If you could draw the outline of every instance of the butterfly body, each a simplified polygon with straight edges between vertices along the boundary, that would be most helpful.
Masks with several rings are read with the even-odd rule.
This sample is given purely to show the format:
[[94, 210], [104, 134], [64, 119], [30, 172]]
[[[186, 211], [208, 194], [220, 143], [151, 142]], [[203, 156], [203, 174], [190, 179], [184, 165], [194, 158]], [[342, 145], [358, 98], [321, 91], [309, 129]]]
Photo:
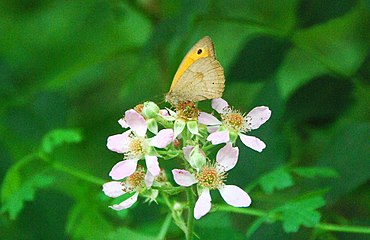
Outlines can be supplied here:
[[188, 52], [181, 63], [175, 75], [169, 91], [166, 95], [166, 101], [171, 103], [172, 105], [176, 105], [180, 103], [189, 101], [194, 102], [221, 97], [224, 90], [225, 78], [223, 69], [219, 62], [216, 59], [213, 43], [211, 39], [207, 36], [196, 43]]

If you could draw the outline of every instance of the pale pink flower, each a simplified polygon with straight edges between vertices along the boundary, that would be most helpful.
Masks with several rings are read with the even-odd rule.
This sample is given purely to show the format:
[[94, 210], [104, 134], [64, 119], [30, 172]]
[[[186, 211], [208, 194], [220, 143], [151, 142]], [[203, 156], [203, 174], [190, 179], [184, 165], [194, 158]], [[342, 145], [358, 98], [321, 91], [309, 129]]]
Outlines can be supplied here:
[[131, 129], [121, 134], [119, 134], [108, 137], [107, 144], [108, 149], [115, 152], [124, 154], [124, 160], [117, 163], [112, 169], [109, 174], [113, 180], [120, 180], [134, 173], [136, 169], [138, 160], [145, 158], [146, 164], [148, 169], [153, 176], [157, 176], [160, 170], [157, 156], [155, 155], [155, 151], [153, 147], [160, 148], [164, 148], [172, 142], [174, 133], [172, 129], [161, 129], [154, 137], [150, 139], [146, 137], [147, 127], [147, 123], [141, 114], [132, 109], [125, 112], [125, 122]]
[[[216, 158], [216, 164], [210, 164], [206, 162], [206, 158], [203, 153], [195, 148], [191, 151], [187, 157], [187, 159], [192, 166], [196, 163], [194, 167], [197, 171], [196, 173], [192, 173], [186, 170], [180, 169], [176, 169], [172, 170], [175, 182], [182, 186], [188, 187], [196, 183], [198, 187], [198, 195], [199, 197], [195, 205], [194, 212], [194, 217], [198, 219], [207, 214], [211, 208], [211, 201], [210, 190], [218, 189], [222, 197], [228, 205], [238, 207], [248, 207], [251, 203], [251, 199], [245, 191], [234, 185], [225, 185], [224, 183], [226, 179], [226, 172], [233, 168], [237, 162], [239, 151], [238, 147], [232, 147], [230, 142], [218, 151]], [[193, 153], [197, 151], [199, 153]]]
[[231, 108], [226, 101], [221, 98], [212, 100], [212, 108], [218, 112], [221, 115], [222, 121], [220, 121], [212, 115], [204, 112], [201, 112], [198, 119], [199, 123], [204, 124], [209, 126], [208, 130], [211, 134], [207, 138], [207, 140], [212, 142], [215, 146], [216, 144], [225, 143], [230, 141], [230, 133], [234, 133], [238, 135], [243, 143], [245, 145], [259, 152], [260, 152], [266, 147], [265, 143], [256, 137], [246, 135], [245, 133], [258, 128], [270, 118], [271, 112], [268, 107], [262, 106], [256, 107], [250, 111], [247, 115], [242, 114], [238, 111]]
[[118, 204], [115, 204], [109, 207], [115, 210], [121, 210], [126, 209], [130, 207], [137, 201], [139, 193], [146, 188], [148, 189], [153, 185], [154, 178], [149, 171], [145, 172], [144, 168], [140, 165], [135, 172], [128, 177], [122, 182], [115, 181], [111, 181], [103, 184], [103, 191], [105, 195], [112, 198], [116, 198], [121, 196], [127, 193], [134, 193], [132, 196]]

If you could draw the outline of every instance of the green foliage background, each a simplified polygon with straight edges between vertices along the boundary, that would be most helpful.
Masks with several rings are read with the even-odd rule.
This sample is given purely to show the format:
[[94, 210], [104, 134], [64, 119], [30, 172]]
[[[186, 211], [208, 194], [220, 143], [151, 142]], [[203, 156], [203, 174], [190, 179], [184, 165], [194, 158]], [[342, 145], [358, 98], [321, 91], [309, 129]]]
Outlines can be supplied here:
[[[183, 239], [183, 234], [166, 216], [165, 208], [154, 204], [136, 204], [133, 208], [117, 213], [106, 207], [112, 202], [101, 191], [101, 183], [109, 180], [108, 171], [121, 157], [106, 149], [106, 137], [123, 131], [116, 122], [126, 110], [146, 100], [152, 100], [164, 106], [163, 97], [181, 60], [190, 47], [203, 36], [208, 35], [214, 40], [218, 58], [225, 70], [226, 86], [224, 97], [229, 103], [246, 112], [258, 105], [270, 106], [272, 117], [266, 124], [254, 133], [268, 145], [262, 153], [257, 153], [241, 145], [238, 167], [231, 171], [228, 180], [248, 190], [253, 200], [251, 211], [244, 214], [230, 213], [228, 209], [220, 209], [196, 222], [196, 232], [201, 239], [244, 239], [248, 234], [253, 239], [366, 239], [369, 235], [328, 231], [317, 223], [330, 223], [340, 225], [370, 225], [370, 192], [369, 188], [370, 166], [370, 88], [370, 2], [366, 0], [284, 0], [280, 1], [266, 0], [199, 1], [191, 0], [87, 1], [17, 0], [0, 2], [0, 136], [0, 179], [2, 183], [0, 230], [0, 239], [154, 239], [168, 223], [167, 239]], [[205, 109], [209, 109], [210, 101], [199, 104]], [[213, 202], [223, 203], [219, 196]]]

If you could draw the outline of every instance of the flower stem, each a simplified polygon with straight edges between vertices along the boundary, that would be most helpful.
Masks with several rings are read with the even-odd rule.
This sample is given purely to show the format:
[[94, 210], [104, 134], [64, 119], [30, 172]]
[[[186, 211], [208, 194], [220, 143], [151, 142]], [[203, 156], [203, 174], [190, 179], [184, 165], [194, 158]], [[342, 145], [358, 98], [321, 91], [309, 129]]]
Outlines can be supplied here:
[[158, 240], [164, 240], [167, 232], [171, 223], [172, 219], [172, 216], [170, 212], [166, 217], [164, 222], [159, 233], [157, 237]]
[[189, 187], [187, 190], [188, 211], [187, 220], [187, 229], [186, 238], [187, 240], [191, 240], [193, 239], [194, 225], [194, 216], [193, 216], [195, 201], [193, 191], [193, 187]]

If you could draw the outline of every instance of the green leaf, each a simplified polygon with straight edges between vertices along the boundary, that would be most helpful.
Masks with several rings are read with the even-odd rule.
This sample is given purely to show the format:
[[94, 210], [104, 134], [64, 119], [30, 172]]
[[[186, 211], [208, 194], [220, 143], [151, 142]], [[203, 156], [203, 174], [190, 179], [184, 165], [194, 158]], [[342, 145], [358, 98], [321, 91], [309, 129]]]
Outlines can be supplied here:
[[108, 235], [108, 237], [104, 239], [111, 240], [115, 240], [123, 238], [123, 235], [125, 239], [136, 240], [152, 240], [156, 237], [144, 235], [140, 233], [127, 228], [119, 228], [119, 229], [112, 233]]
[[339, 176], [337, 172], [333, 168], [323, 167], [296, 167], [298, 168], [293, 168], [292, 171], [296, 174], [300, 176], [308, 178], [323, 177], [337, 177]]
[[114, 230], [110, 223], [106, 221], [106, 217], [99, 211], [99, 206], [96, 206], [94, 202], [86, 198], [86, 200], [81, 200], [76, 204], [74, 205], [69, 214], [66, 229], [67, 233], [71, 235], [75, 239], [88, 239], [95, 240], [105, 239], [108, 234]]
[[370, 23], [368, 20], [368, 14], [359, 3], [355, 8], [343, 17], [329, 21], [324, 24], [315, 26], [311, 28], [302, 30], [294, 35], [293, 40], [296, 46], [302, 49], [313, 57], [317, 59], [330, 70], [344, 76], [351, 76], [355, 73], [367, 56], [370, 45], [369, 42], [369, 31], [364, 30], [370, 28]]
[[325, 75], [317, 78], [295, 91], [293, 95], [289, 98], [286, 104], [286, 109], [285, 118], [290, 121], [299, 123], [306, 122], [318, 127], [322, 127], [327, 125], [338, 119], [338, 117], [346, 111], [350, 107], [353, 102], [353, 98], [354, 84], [346, 79], [335, 78], [329, 75]]
[[[36, 191], [41, 188], [45, 188], [54, 182], [54, 177], [41, 174], [39, 174], [30, 178], [25, 182], [21, 184], [17, 183], [18, 187], [16, 190], [14, 188], [12, 195], [8, 196], [1, 209], [1, 212], [8, 212], [11, 219], [15, 219], [22, 209], [25, 201], [31, 201], [34, 199]], [[13, 173], [11, 173], [15, 180], [18, 181], [19, 176]], [[6, 184], [12, 184], [10, 177], [6, 182]]]
[[322, 196], [312, 196], [307, 198], [295, 201], [290, 202], [285, 205], [276, 211], [281, 214], [283, 223], [283, 227], [286, 232], [297, 232], [301, 225], [308, 227], [313, 227], [320, 222], [321, 215], [316, 209], [321, 207], [325, 205], [325, 202]]
[[44, 136], [41, 146], [41, 150], [46, 153], [51, 153], [55, 148], [60, 146], [66, 143], [77, 143], [81, 141], [82, 137], [81, 133], [77, 130], [71, 129], [55, 129], [50, 132]]
[[273, 193], [274, 189], [280, 190], [291, 186], [294, 184], [293, 181], [292, 177], [288, 171], [283, 168], [279, 168], [275, 170], [262, 177], [259, 181], [259, 183], [265, 193], [269, 194]]
[[343, 195], [353, 191], [355, 189], [369, 180], [370, 176], [370, 156], [369, 151], [370, 147], [370, 143], [369, 139], [370, 135], [370, 123], [356, 123], [350, 122], [349, 124], [344, 126], [336, 131], [331, 140], [329, 145], [325, 148], [322, 155], [317, 160], [317, 167], [325, 167], [335, 169], [339, 174], [339, 178], [315, 181], [315, 187], [323, 186], [330, 187], [331, 189], [327, 196], [328, 201], [332, 203], [338, 200]]
[[268, 36], [261, 36], [246, 42], [244, 47], [239, 52], [238, 56], [231, 65], [227, 78], [233, 81], [252, 82], [264, 81], [270, 78], [274, 75], [285, 55], [291, 44], [287, 41], [279, 38], [275, 38]]

